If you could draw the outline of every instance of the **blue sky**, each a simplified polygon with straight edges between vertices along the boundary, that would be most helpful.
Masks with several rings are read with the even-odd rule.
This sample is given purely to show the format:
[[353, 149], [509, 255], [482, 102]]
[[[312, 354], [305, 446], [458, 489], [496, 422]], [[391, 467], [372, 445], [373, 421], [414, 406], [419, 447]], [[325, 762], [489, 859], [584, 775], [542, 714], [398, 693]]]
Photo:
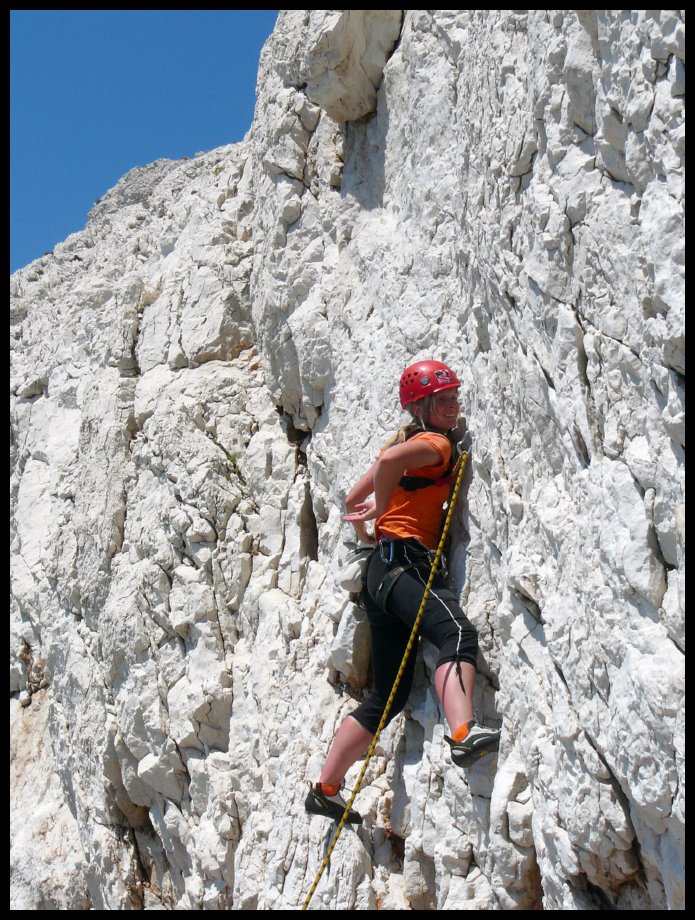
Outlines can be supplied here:
[[243, 139], [252, 121], [260, 49], [274, 27], [278, 10], [206, 11], [72, 11], [12, 10], [10, 18], [11, 174], [11, 272], [52, 250], [56, 244], [85, 226], [90, 207], [129, 170], [161, 158], [178, 159]]

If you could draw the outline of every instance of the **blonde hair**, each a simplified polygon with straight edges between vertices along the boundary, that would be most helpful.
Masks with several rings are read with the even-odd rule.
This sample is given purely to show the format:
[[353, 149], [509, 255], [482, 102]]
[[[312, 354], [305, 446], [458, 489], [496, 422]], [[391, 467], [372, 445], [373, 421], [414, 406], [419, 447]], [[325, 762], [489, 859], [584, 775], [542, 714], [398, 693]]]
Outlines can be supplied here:
[[[403, 443], [416, 434], [420, 432], [428, 430], [425, 420], [429, 418], [432, 407], [432, 397], [428, 396], [415, 401], [407, 406], [406, 409], [412, 416], [412, 421], [400, 427], [382, 446], [382, 450], [397, 444]], [[417, 406], [424, 408], [420, 416], [416, 414], [411, 407]]]

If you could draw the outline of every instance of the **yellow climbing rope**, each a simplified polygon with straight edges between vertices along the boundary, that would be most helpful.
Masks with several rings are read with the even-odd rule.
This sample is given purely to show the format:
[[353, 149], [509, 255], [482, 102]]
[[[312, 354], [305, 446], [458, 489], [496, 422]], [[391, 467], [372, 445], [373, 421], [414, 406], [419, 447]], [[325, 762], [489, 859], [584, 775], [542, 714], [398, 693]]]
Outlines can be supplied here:
[[463, 451], [454, 468], [455, 481], [439, 543], [432, 564], [429, 576], [419, 609], [395, 680], [380, 722], [366, 755], [362, 768], [332, 840], [309, 892], [302, 905], [302, 910], [307, 910], [310, 902], [329, 861], [356, 797], [359, 792], [371, 758], [378, 742], [382, 730], [386, 722], [411, 651], [415, 643], [426, 603], [441, 559], [468, 458], [468, 451]]

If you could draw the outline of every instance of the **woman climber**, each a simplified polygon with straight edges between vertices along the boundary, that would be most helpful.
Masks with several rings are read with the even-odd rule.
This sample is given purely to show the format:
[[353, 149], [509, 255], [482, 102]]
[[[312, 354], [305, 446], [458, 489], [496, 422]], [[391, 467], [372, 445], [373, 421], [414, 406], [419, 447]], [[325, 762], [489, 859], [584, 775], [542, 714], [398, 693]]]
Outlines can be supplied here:
[[[441, 530], [444, 503], [449, 499], [454, 441], [451, 434], [459, 422], [459, 380], [450, 368], [438, 361], [421, 361], [405, 369], [400, 381], [400, 402], [413, 418], [382, 449], [377, 460], [347, 494], [345, 520], [353, 524], [359, 541], [377, 545], [369, 560], [366, 581], [367, 609], [372, 645], [373, 690], [355, 711], [344, 720], [334, 738], [318, 782], [312, 785], [305, 803], [306, 811], [340, 820], [346, 806], [339, 792], [349, 767], [367, 752], [384, 712], [424, 593]], [[435, 576], [418, 632], [440, 650], [433, 682], [453, 737], [446, 737], [454, 764], [465, 768], [482, 755], [498, 749], [500, 732], [477, 724], [472, 704], [476, 673], [477, 632], [465, 616], [454, 594], [448, 589], [441, 569]], [[413, 680], [416, 657], [411, 653], [388, 717], [388, 722], [405, 707]], [[347, 821], [361, 824], [361, 815], [351, 809]], [[365, 522], [375, 520], [374, 536], [368, 533]]]

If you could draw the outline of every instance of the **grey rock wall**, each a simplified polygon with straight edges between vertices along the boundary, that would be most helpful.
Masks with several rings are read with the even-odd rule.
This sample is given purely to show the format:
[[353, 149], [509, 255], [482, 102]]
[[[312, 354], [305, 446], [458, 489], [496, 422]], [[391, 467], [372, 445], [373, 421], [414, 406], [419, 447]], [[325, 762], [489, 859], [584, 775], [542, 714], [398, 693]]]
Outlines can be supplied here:
[[12, 902], [15, 909], [292, 909], [300, 905], [320, 864], [329, 828], [302, 811], [307, 779], [315, 779], [333, 732], [369, 686], [365, 623], [336, 582], [350, 529], [339, 523], [344, 494], [399, 422], [395, 385], [406, 363], [437, 356], [459, 371], [473, 458], [454, 527], [451, 578], [482, 638], [476, 706], [487, 723], [503, 725], [501, 751], [464, 774], [451, 765], [443, 738], [446, 727], [431, 687], [432, 650], [424, 647], [409, 708], [386, 730], [358, 800], [366, 825], [344, 833], [312, 902], [312, 909], [683, 909], [684, 406], [683, 183], [684, 23], [681, 11], [284, 11], [262, 55], [255, 120], [245, 142], [177, 163], [161, 161], [128, 174], [94, 207], [87, 228], [12, 278], [12, 602], [11, 669], [13, 762], [19, 778], [13, 783]]

